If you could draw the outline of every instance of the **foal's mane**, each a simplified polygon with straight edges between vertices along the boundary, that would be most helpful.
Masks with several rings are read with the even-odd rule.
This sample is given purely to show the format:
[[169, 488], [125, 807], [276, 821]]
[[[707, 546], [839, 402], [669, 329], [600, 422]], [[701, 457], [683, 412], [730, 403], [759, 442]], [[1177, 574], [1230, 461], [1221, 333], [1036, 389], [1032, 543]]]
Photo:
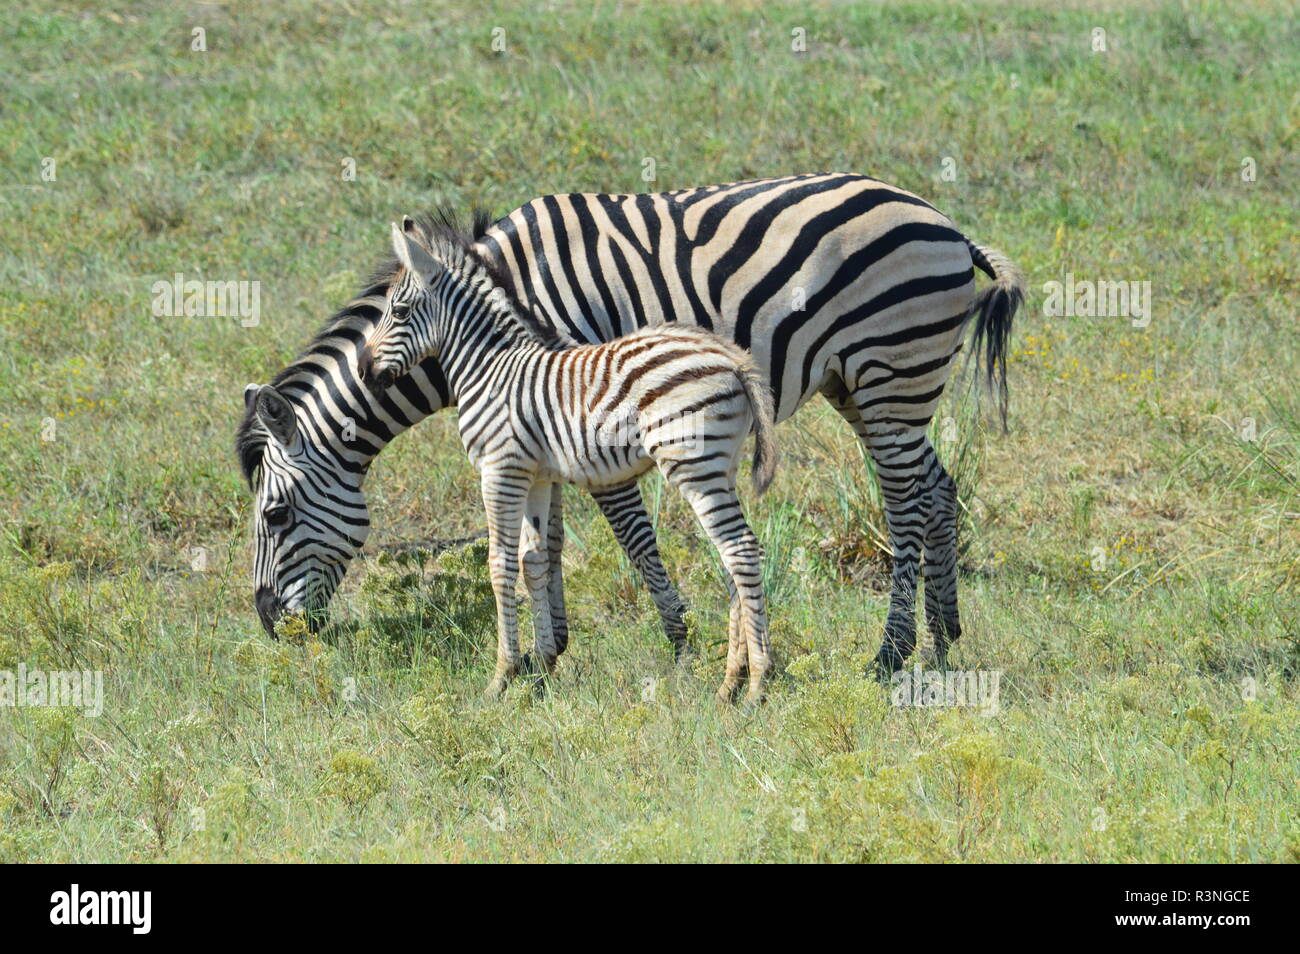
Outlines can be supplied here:
[[[347, 341], [358, 347], [363, 343], [372, 327], [382, 317], [389, 289], [401, 278], [404, 270], [386, 242], [386, 250], [358, 292], [345, 305], [326, 320], [297, 357], [274, 376], [270, 383], [293, 402], [296, 391], [310, 388], [310, 382], [321, 376], [321, 365], [336, 359], [339, 343]], [[503, 289], [515, 313], [532, 334], [549, 334], [528, 309], [523, 308], [494, 265], [485, 259], [474, 247], [494, 220], [486, 210], [475, 208], [467, 227], [452, 210], [438, 208], [416, 217], [417, 225], [428, 243], [435, 242], [485, 271], [494, 284]], [[269, 436], [251, 405], [245, 407], [235, 438], [235, 451], [245, 480], [251, 485], [254, 472], [261, 463]]]
[[[512, 284], [501, 271], [498, 264], [486, 257], [477, 243], [493, 220], [482, 208], [472, 210], [472, 228], [468, 232], [443, 208], [429, 215], [417, 215], [414, 220], [422, 244], [449, 267], [458, 279], [470, 283], [481, 274], [504, 301], [505, 307], [491, 307], [491, 315], [496, 328], [510, 338], [522, 337], [552, 350], [562, 350], [576, 343], [536, 317], [534, 302], [525, 303], [519, 299]], [[398, 263], [394, 281], [401, 279], [405, 268]]]

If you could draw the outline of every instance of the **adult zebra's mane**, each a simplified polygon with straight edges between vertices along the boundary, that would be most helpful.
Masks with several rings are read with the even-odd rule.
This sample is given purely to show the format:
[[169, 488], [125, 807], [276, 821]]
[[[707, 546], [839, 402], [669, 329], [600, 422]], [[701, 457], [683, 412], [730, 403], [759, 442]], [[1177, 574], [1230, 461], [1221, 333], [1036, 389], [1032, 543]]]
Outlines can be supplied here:
[[[270, 384], [293, 402], [296, 393], [308, 390], [321, 373], [321, 360], [337, 360], [339, 338], [359, 346], [382, 315], [389, 288], [401, 278], [403, 269], [390, 249], [380, 259], [359, 291], [349, 302], [327, 319], [296, 358], [272, 378]], [[430, 213], [416, 216], [417, 225], [428, 241], [437, 241], [445, 247], [458, 249], [486, 273], [494, 284], [504, 289], [519, 316], [532, 316], [519, 305], [493, 264], [474, 251], [473, 243], [483, 236], [494, 219], [485, 209], [474, 208], [469, 227], [462, 225], [454, 212], [439, 207]], [[235, 450], [244, 478], [251, 488], [255, 471], [261, 464], [269, 436], [250, 403], [245, 409], [235, 437]]]

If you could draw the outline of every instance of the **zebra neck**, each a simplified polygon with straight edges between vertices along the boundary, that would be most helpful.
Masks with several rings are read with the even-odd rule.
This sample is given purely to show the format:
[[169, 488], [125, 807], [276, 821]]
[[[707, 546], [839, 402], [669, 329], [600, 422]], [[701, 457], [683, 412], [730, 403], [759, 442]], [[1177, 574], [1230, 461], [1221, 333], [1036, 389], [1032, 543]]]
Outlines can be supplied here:
[[443, 344], [440, 357], [450, 389], [454, 394], [465, 395], [478, 392], [476, 385], [486, 376], [495, 377], [488, 369], [494, 367], [515, 366], [527, 363], [533, 356], [549, 350], [546, 345], [533, 337], [509, 310], [492, 301], [480, 300], [477, 307], [446, 321], [441, 329]]
[[444, 376], [435, 358], [420, 363], [383, 393], [376, 394], [362, 384], [356, 369], [355, 348], [346, 348], [331, 361], [316, 363], [309, 374], [300, 374], [278, 386], [305, 410], [300, 431], [308, 452], [322, 463], [360, 482], [374, 458], [400, 434], [438, 410], [454, 404]]

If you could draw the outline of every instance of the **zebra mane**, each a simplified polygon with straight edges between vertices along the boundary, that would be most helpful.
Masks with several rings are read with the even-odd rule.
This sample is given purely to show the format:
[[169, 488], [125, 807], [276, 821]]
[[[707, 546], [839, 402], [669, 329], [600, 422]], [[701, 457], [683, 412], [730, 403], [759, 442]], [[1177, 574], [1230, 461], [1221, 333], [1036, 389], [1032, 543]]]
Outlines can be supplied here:
[[[338, 339], [346, 339], [359, 346], [372, 327], [382, 316], [388, 291], [402, 276], [402, 267], [391, 250], [386, 250], [356, 295], [340, 309], [328, 318], [296, 358], [273, 377], [270, 384], [292, 402], [296, 392], [310, 389], [310, 382], [321, 375], [320, 355], [325, 352], [337, 352]], [[497, 286], [505, 288], [493, 266], [472, 250], [472, 244], [485, 234], [493, 219], [486, 210], [475, 208], [469, 227], [462, 226], [454, 213], [444, 208], [438, 208], [427, 214], [417, 216], [417, 224], [425, 237], [445, 243], [454, 243], [486, 271]], [[261, 465], [266, 444], [270, 438], [250, 402], [245, 408], [235, 438], [235, 450], [245, 481], [251, 486], [256, 469]]]
[[[497, 299], [490, 304], [490, 313], [496, 329], [510, 339], [522, 337], [552, 350], [562, 350], [575, 346], [575, 342], [537, 318], [534, 303], [523, 304], [496, 264], [484, 256], [476, 244], [492, 220], [480, 209], [474, 209], [474, 230], [468, 234], [442, 209], [432, 216], [415, 216], [415, 222], [419, 236], [426, 248], [442, 261], [461, 279], [470, 283], [482, 275], [490, 287], [488, 294]], [[398, 264], [399, 278], [404, 269]]]

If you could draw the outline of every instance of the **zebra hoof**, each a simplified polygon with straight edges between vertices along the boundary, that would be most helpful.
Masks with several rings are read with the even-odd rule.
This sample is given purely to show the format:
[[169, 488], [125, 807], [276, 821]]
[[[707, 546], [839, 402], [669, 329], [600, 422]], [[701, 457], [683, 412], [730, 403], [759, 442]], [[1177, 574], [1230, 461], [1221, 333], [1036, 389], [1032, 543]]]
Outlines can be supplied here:
[[495, 701], [500, 699], [504, 694], [508, 684], [506, 680], [498, 677], [493, 679], [483, 693], [483, 698], [487, 701]]
[[518, 674], [522, 676], [534, 676], [540, 678], [544, 678], [554, 671], [557, 659], [548, 660], [543, 656], [537, 656], [530, 650], [521, 659]]
[[898, 654], [882, 650], [867, 668], [865, 675], [882, 684], [888, 684], [894, 674], [902, 668], [904, 663], [903, 657]]
[[739, 681], [733, 682], [727, 679], [719, 688], [715, 695], [716, 700], [719, 706], [730, 708], [734, 705], [737, 692], [739, 688]]

